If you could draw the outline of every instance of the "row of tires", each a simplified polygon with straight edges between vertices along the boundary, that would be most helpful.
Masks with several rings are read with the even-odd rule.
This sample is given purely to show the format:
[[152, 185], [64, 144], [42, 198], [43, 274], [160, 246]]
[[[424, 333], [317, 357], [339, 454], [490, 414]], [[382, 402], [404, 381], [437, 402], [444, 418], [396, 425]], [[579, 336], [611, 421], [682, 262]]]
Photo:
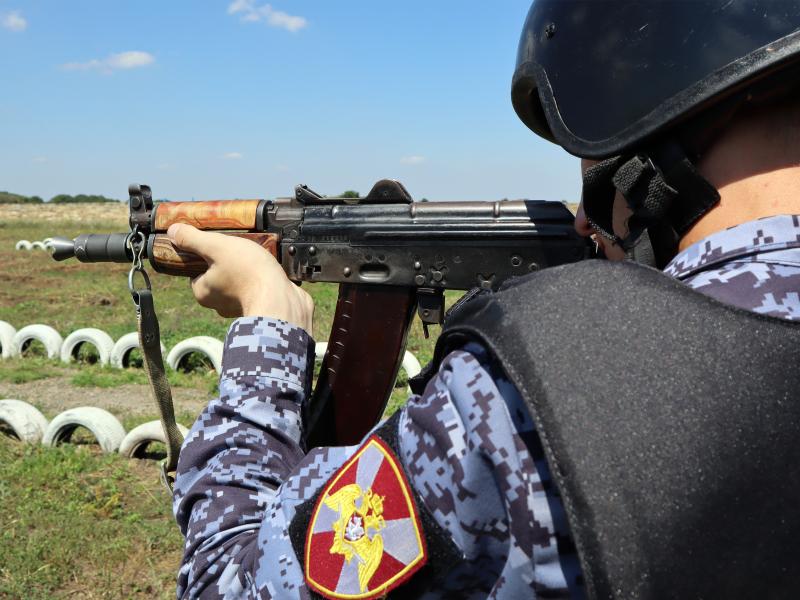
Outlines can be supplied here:
[[[99, 362], [121, 368], [129, 366], [132, 351], [139, 348], [138, 332], [132, 332], [124, 335], [115, 342], [106, 332], [95, 328], [85, 328], [74, 331], [65, 339], [52, 327], [41, 324], [28, 325], [18, 331], [7, 322], [0, 321], [0, 347], [3, 359], [19, 355], [26, 346], [34, 341], [40, 342], [44, 347], [49, 358], [59, 358], [64, 362], [70, 362], [77, 358], [82, 346], [87, 343], [95, 348], [99, 356]], [[221, 369], [223, 342], [210, 336], [195, 336], [179, 342], [167, 354], [165, 347], [161, 344], [162, 354], [166, 354], [166, 361], [172, 368], [177, 370], [186, 357], [193, 353], [201, 353], [211, 362], [218, 373]]]
[[[122, 425], [116, 417], [104, 409], [89, 406], [73, 408], [60, 413], [49, 423], [38, 409], [26, 402], [15, 399], [0, 400], [0, 422], [8, 426], [17, 438], [25, 442], [42, 444], [53, 447], [68, 441], [78, 427], [83, 427], [91, 433], [105, 453], [118, 452], [127, 457], [136, 457], [152, 442], [167, 443], [160, 420], [151, 421], [138, 426], [126, 433]], [[406, 352], [402, 364], [410, 379], [421, 371], [419, 362], [410, 352]], [[316, 348], [316, 358], [321, 360], [328, 346], [326, 342], [319, 342]], [[185, 426], [178, 424], [180, 432], [186, 437], [188, 431]]]
[[[0, 422], [5, 424], [17, 438], [27, 443], [41, 443], [46, 446], [53, 447], [69, 441], [76, 429], [82, 427], [89, 431], [96, 440], [104, 453], [118, 452], [129, 458], [140, 456], [149, 444], [154, 442], [167, 443], [160, 421], [151, 421], [138, 426], [127, 433], [117, 418], [106, 410], [89, 406], [70, 409], [61, 413], [49, 422], [38, 409], [28, 403], [14, 399], [0, 400]], [[187, 428], [179, 423], [178, 428], [185, 437], [188, 433]]]
[[[70, 362], [77, 358], [82, 344], [89, 344], [95, 347], [99, 355], [99, 362], [121, 368], [129, 367], [131, 351], [139, 348], [138, 332], [132, 332], [124, 335], [116, 342], [103, 330], [92, 328], [85, 328], [74, 331], [64, 340], [53, 327], [40, 324], [29, 325], [17, 331], [8, 322], [0, 321], [0, 347], [3, 359], [21, 354], [23, 348], [32, 341], [40, 341], [44, 346], [49, 358], [60, 357], [63, 362]], [[184, 359], [193, 353], [199, 353], [207, 357], [217, 372], [221, 372], [223, 344], [220, 340], [209, 336], [195, 336], [177, 343], [167, 355], [166, 360], [171, 369], [178, 370]], [[410, 379], [421, 371], [420, 363], [411, 352], [406, 351], [401, 364]], [[316, 342], [316, 357], [321, 360], [327, 349], [327, 342]], [[162, 354], [166, 354], [166, 348], [161, 344]]]
[[41, 250], [45, 251], [49, 249], [49, 244], [53, 238], [46, 238], [45, 240], [32, 242], [27, 240], [19, 240], [15, 245], [15, 250]]

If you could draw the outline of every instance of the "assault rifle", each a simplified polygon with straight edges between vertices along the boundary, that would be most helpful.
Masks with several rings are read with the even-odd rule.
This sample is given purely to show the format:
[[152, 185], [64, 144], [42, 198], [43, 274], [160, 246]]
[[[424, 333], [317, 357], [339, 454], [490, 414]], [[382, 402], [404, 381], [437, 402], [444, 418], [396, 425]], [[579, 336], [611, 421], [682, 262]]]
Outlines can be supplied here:
[[591, 256], [590, 244], [574, 232], [572, 213], [560, 202], [534, 201], [458, 202], [415, 202], [399, 181], [382, 180], [363, 198], [326, 198], [301, 185], [296, 188], [294, 197], [269, 200], [192, 201], [154, 203], [148, 185], [133, 185], [129, 187], [130, 232], [105, 235], [83, 234], [72, 240], [56, 237], [51, 244], [56, 261], [74, 257], [83, 262], [140, 263], [131, 273], [130, 281], [145, 255], [156, 272], [184, 276], [198, 276], [208, 267], [200, 257], [178, 250], [164, 233], [171, 223], [189, 223], [202, 230], [215, 230], [253, 240], [275, 256], [290, 279], [296, 282], [338, 282], [339, 295], [327, 350], [306, 416], [308, 446], [356, 444], [381, 417], [400, 367], [409, 328], [416, 308], [428, 336], [428, 325], [443, 323], [445, 290], [497, 289], [505, 280], [549, 266], [578, 261]]

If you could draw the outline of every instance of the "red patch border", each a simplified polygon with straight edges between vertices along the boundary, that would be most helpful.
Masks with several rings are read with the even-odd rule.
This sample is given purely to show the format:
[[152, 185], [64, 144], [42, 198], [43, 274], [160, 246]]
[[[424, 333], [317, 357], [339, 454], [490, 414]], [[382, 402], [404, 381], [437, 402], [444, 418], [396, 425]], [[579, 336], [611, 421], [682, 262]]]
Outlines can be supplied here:
[[[330, 479], [318, 497], [313, 510], [306, 534], [304, 553], [305, 562], [304, 569], [304, 574], [306, 582], [311, 588], [325, 597], [330, 599], [359, 600], [369, 600], [382, 597], [393, 590], [406, 581], [423, 566], [427, 563], [428, 553], [423, 527], [421, 523], [412, 490], [398, 458], [386, 443], [378, 435], [372, 435], [366, 440], [355, 454], [335, 472], [334, 476]], [[310, 547], [312, 532], [321, 504], [331, 488], [336, 484], [343, 473], [353, 465], [369, 447], [374, 442], [381, 448], [385, 457], [389, 459], [392, 468], [399, 481], [410, 511], [420, 546], [421, 552], [417, 559], [408, 564], [404, 570], [398, 575], [384, 583], [375, 590], [360, 594], [339, 594], [324, 587], [313, 580], [309, 573], [309, 565]]]

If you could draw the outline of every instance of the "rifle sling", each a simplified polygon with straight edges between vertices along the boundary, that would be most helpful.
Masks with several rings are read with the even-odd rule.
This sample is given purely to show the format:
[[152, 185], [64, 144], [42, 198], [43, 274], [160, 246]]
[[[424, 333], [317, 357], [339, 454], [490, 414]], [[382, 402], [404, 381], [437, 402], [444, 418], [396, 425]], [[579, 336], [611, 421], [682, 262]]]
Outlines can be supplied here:
[[166, 437], [167, 457], [161, 464], [161, 481], [171, 493], [175, 477], [169, 474], [176, 470], [183, 437], [176, 424], [170, 387], [166, 377], [161, 349], [159, 324], [155, 312], [151, 290], [138, 290], [136, 294], [138, 333], [144, 361], [144, 365], [150, 384], [152, 394], [160, 414], [161, 423]]

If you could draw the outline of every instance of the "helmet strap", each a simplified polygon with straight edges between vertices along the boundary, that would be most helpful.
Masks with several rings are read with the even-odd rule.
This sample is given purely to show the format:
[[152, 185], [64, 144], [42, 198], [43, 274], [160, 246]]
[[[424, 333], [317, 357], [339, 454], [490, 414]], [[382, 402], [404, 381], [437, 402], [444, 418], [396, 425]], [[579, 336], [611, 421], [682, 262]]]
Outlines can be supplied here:
[[[663, 269], [677, 253], [679, 240], [692, 225], [719, 201], [719, 193], [713, 185], [700, 174], [679, 143], [674, 140], [668, 140], [651, 146], [635, 156], [609, 158], [594, 165], [585, 171], [583, 179], [583, 194], [584, 208], [590, 223], [600, 235], [621, 246], [630, 260]], [[613, 232], [612, 221], [614, 197], [617, 191], [622, 194], [632, 212], [627, 224], [629, 233], [624, 239], [619, 237]]]

